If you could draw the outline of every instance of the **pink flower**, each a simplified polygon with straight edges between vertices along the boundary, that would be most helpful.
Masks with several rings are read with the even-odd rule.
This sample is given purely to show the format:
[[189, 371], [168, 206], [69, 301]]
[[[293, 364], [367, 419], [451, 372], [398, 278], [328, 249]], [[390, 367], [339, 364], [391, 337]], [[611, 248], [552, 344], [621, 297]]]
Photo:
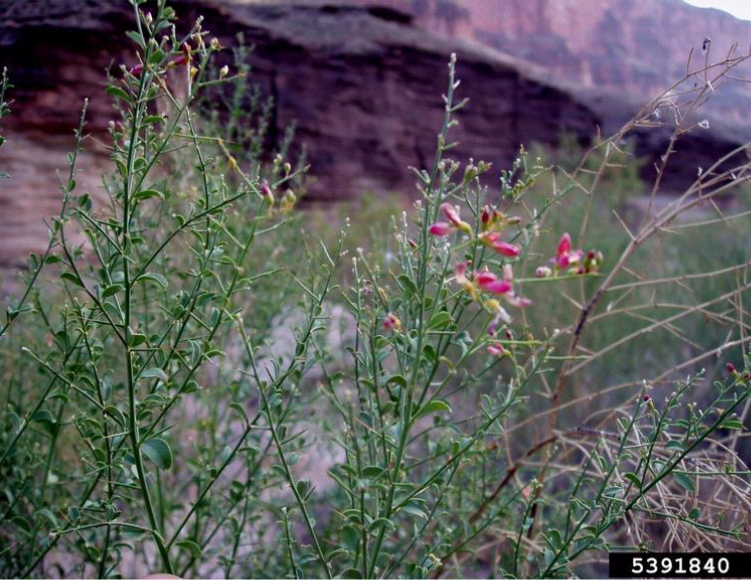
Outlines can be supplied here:
[[559, 242], [554, 261], [558, 268], [564, 269], [576, 264], [581, 260], [584, 253], [580, 250], [573, 251], [572, 241], [570, 236], [568, 233], [564, 233]]
[[475, 280], [482, 291], [494, 294], [506, 294], [512, 290], [512, 284], [506, 280], [499, 280], [496, 275], [488, 271], [483, 271], [475, 274]]
[[502, 279], [495, 274], [486, 269], [474, 272], [470, 279], [467, 275], [467, 270], [471, 263], [466, 262], [455, 265], [455, 279], [472, 298], [482, 304], [488, 310], [496, 314], [495, 318], [488, 327], [488, 332], [493, 336], [500, 321], [510, 322], [510, 318], [496, 298], [482, 298], [479, 293], [486, 293], [504, 297], [512, 306], [523, 307], [532, 303], [529, 299], [518, 297], [513, 289], [513, 273], [511, 265], [504, 266]]
[[440, 209], [448, 220], [452, 223], [455, 227], [460, 228], [464, 222], [461, 220], [458, 209], [447, 202], [444, 202], [440, 207]]
[[481, 290], [494, 294], [500, 295], [503, 294], [508, 294], [512, 289], [512, 285], [508, 281], [502, 280], [495, 280], [495, 281], [484, 284], [480, 286]]
[[545, 266], [541, 266], [536, 269], [535, 274], [537, 278], [546, 278], [551, 276], [552, 275], [552, 271], [549, 267]]
[[482, 240], [486, 246], [490, 247], [497, 252], [508, 257], [517, 257], [520, 253], [520, 248], [516, 245], [501, 241], [500, 238], [501, 234], [498, 232], [490, 232], [482, 235]]
[[568, 233], [564, 233], [560, 239], [557, 249], [557, 256], [562, 256], [567, 254], [571, 252], [572, 248], [572, 243], [570, 235]]
[[532, 304], [531, 300], [527, 298], [523, 298], [518, 296], [514, 293], [506, 294], [506, 298], [510, 305], [515, 307], [522, 308], [528, 306]]
[[489, 271], [487, 270], [483, 270], [475, 273], [474, 278], [478, 283], [481, 287], [486, 284], [491, 283], [497, 280], [497, 276]]
[[450, 223], [440, 221], [436, 222], [429, 227], [429, 232], [433, 235], [442, 237], [450, 234], [454, 228], [458, 229], [465, 234], [472, 236], [472, 228], [469, 224], [461, 220], [458, 208], [453, 206], [450, 203], [446, 202], [440, 205], [441, 211]]
[[433, 224], [429, 227], [429, 233], [435, 236], [442, 237], [450, 235], [453, 229], [452, 225], [446, 222], [440, 222], [440, 221]]
[[505, 242], [499, 241], [493, 243], [491, 247], [496, 251], [501, 254], [508, 257], [517, 257], [520, 253], [520, 249], [518, 246]]
[[400, 319], [396, 315], [392, 313], [388, 313], [384, 321], [383, 326], [385, 330], [399, 332], [401, 331], [402, 325]]
[[440, 205], [441, 211], [450, 223], [439, 221], [432, 224], [429, 228], [429, 233], [435, 236], [441, 237], [450, 235], [455, 228], [472, 237], [472, 229], [469, 224], [461, 220], [458, 208], [453, 206], [450, 203], [446, 202]]
[[[556, 249], [556, 255], [550, 260], [555, 266], [556, 272], [563, 270], [570, 274], [585, 274], [596, 273], [602, 265], [604, 259], [602, 253], [595, 250], [591, 250], [586, 253], [580, 249], [574, 250], [571, 238], [568, 233], [564, 233], [561, 238]], [[547, 277], [549, 268], [539, 267], [537, 273], [538, 277]]]
[[495, 356], [503, 356], [506, 352], [504, 348], [501, 343], [497, 342], [488, 346], [487, 350], [491, 354]]

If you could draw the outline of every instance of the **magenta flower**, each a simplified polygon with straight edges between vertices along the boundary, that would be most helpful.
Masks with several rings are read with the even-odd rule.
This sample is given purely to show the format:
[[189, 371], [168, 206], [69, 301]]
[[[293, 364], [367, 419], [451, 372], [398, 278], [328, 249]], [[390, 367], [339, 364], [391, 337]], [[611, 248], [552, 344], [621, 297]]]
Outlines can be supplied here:
[[440, 207], [440, 209], [445, 216], [455, 227], [460, 228], [463, 223], [460, 216], [458, 209], [447, 202], [444, 202]]
[[572, 241], [570, 236], [568, 233], [564, 233], [559, 242], [554, 261], [558, 268], [564, 269], [576, 264], [581, 260], [583, 253], [581, 250], [573, 250]]
[[429, 233], [435, 236], [442, 237], [452, 234], [453, 229], [457, 229], [472, 237], [472, 229], [469, 224], [461, 220], [458, 208], [453, 206], [449, 202], [444, 202], [439, 208], [449, 222], [439, 221], [432, 224], [429, 228]]
[[[550, 261], [554, 264], [556, 272], [565, 271], [569, 274], [590, 274], [598, 271], [602, 264], [604, 259], [602, 253], [595, 250], [591, 250], [585, 254], [581, 249], [574, 249], [570, 235], [565, 232], [561, 237], [556, 250], [556, 255]], [[546, 277], [548, 269], [541, 267], [538, 270], [538, 277]]]
[[442, 237], [450, 235], [454, 229], [452, 225], [446, 222], [439, 221], [433, 224], [429, 228], [429, 233], [435, 236]]
[[506, 352], [504, 348], [501, 343], [497, 342], [488, 346], [487, 349], [489, 353], [495, 356], [503, 356]]
[[520, 248], [516, 245], [505, 242], [500, 241], [492, 244], [492, 248], [499, 253], [505, 256], [510, 257], [517, 257], [520, 253]]
[[487, 270], [483, 270], [475, 273], [474, 278], [478, 283], [482, 288], [482, 286], [493, 282], [497, 280], [497, 276], [489, 271]]
[[509, 293], [512, 289], [512, 285], [509, 281], [498, 279], [496, 275], [488, 271], [481, 271], [483, 272], [476, 273], [474, 278], [481, 291], [499, 295]]
[[392, 313], [388, 313], [383, 323], [384, 330], [391, 331], [400, 332], [402, 327], [401, 321], [396, 315]]
[[485, 244], [497, 252], [507, 257], [517, 257], [520, 253], [520, 248], [516, 245], [501, 241], [499, 232], [491, 232], [483, 235], [482, 240]]

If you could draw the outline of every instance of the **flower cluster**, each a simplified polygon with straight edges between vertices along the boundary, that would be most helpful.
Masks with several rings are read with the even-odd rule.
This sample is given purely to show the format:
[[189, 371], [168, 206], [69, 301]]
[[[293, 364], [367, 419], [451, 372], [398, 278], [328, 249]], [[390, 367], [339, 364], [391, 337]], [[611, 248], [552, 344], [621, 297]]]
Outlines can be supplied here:
[[[279, 201], [279, 210], [284, 213], [291, 211], [297, 202], [297, 197], [292, 189], [287, 189]], [[271, 213], [277, 200], [268, 182], [264, 180], [260, 184], [260, 194], [264, 201], [269, 206], [269, 210]]]
[[484, 244], [502, 255], [508, 257], [517, 257], [521, 251], [517, 245], [502, 241], [500, 238], [503, 231], [509, 224], [519, 223], [520, 219], [516, 217], [508, 218], [501, 212], [486, 205], [482, 211], [481, 216], [482, 232], [480, 239]]
[[553, 265], [553, 269], [546, 266], [537, 267], [536, 274], [537, 277], [548, 277], [552, 275], [561, 273], [577, 275], [595, 273], [599, 271], [604, 259], [602, 252], [594, 250], [591, 250], [586, 253], [580, 249], [574, 249], [570, 235], [565, 232], [560, 239], [559, 243], [556, 250], [556, 254], [550, 261]]
[[[516, 294], [513, 287], [513, 273], [510, 265], [504, 266], [503, 276], [500, 278], [495, 274], [486, 269], [468, 274], [469, 263], [461, 263], [455, 267], [455, 279], [472, 298], [481, 303], [489, 310], [497, 314], [501, 314], [504, 319], [509, 319], [497, 297], [501, 297], [513, 307], [524, 307], [530, 305], [531, 301]], [[483, 294], [492, 294], [492, 298], [484, 299]]]
[[[481, 214], [481, 233], [478, 237], [482, 243], [505, 257], [517, 257], [521, 251], [519, 246], [500, 240], [502, 232], [510, 223], [518, 223], [518, 218], [507, 218], [499, 211], [485, 206]], [[473, 230], [470, 224], [461, 219], [459, 208], [445, 202], [439, 208], [448, 221], [438, 221], [432, 224], [429, 229], [430, 234], [440, 237], [451, 235], [454, 231], [459, 231], [471, 237], [473, 236]]]

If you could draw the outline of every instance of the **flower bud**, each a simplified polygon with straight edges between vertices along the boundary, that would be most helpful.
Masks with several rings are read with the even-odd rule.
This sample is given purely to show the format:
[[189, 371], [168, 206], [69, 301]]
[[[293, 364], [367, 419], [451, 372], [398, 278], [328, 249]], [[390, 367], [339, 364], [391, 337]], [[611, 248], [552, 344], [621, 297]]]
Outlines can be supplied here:
[[264, 180], [260, 184], [260, 192], [263, 199], [266, 204], [270, 206], [273, 206], [275, 202], [275, 198], [270, 186], [269, 186], [268, 182]]
[[468, 164], [465, 168], [464, 176], [463, 177], [463, 181], [465, 184], [470, 182], [477, 176], [478, 172], [476, 167], [472, 164]]
[[291, 211], [294, 207], [297, 201], [297, 197], [292, 189], [288, 189], [283, 196], [281, 200], [280, 207], [283, 212]]
[[536, 269], [535, 274], [537, 278], [546, 278], [551, 276], [552, 274], [552, 269], [546, 266], [541, 266]]
[[227, 75], [229, 71], [229, 67], [226, 65], [224, 65], [219, 71], [219, 78], [221, 79], [227, 76]]
[[481, 220], [483, 224], [483, 226], [487, 226], [491, 222], [492, 214], [490, 207], [486, 205], [485, 207], [484, 205], [481, 215]]

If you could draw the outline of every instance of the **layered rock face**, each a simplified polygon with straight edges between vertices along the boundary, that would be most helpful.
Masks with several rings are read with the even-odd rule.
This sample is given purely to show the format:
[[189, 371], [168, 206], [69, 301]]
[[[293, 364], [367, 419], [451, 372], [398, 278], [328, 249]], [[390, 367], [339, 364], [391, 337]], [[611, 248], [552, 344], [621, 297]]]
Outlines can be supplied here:
[[[447, 42], [413, 27], [405, 14], [380, 7], [316, 2], [297, 2], [269, 5], [184, 0], [173, 3], [186, 29], [199, 14], [204, 17], [204, 26], [226, 46], [232, 46], [239, 31], [255, 49], [251, 56], [254, 83], [276, 99], [272, 140], [293, 120], [297, 123], [297, 145], [306, 144], [314, 178], [309, 197], [315, 201], [357, 197], [364, 192], [415, 191], [409, 166], [426, 167], [432, 158], [441, 121], [450, 51], [459, 52], [458, 76], [462, 79], [461, 96], [471, 98], [471, 106], [459, 114], [460, 125], [454, 135], [461, 142], [456, 157], [489, 160], [501, 166], [510, 163], [521, 143], [554, 143], [563, 130], [585, 137], [591, 134], [599, 121], [589, 108], [513, 59], [468, 42]], [[123, 33], [133, 27], [133, 11], [127, 2], [103, 0], [62, 0], [40, 3], [12, 0], [0, 7], [0, 60], [9, 70], [15, 86], [13, 112], [7, 123], [8, 142], [0, 154], [0, 165], [13, 176], [0, 184], [0, 261], [8, 263], [44, 244], [47, 230], [41, 219], [55, 213], [60, 199], [56, 170], [66, 172], [65, 153], [73, 144], [72, 130], [76, 125], [84, 97], [89, 99], [88, 129], [96, 139], [106, 140], [105, 125], [116, 114], [104, 90], [108, 66], [117, 76], [119, 63], [134, 63], [134, 53]], [[80, 187], [101, 195], [98, 171], [107, 162], [105, 145], [91, 138], [81, 159]]]
[[[570, 84], [579, 90], [618, 91], [621, 97], [628, 94], [641, 102], [659, 94], [685, 74], [690, 54], [692, 68], [701, 67], [706, 56], [711, 63], [722, 60], [736, 44], [735, 55], [747, 54], [751, 46], [751, 22], [737, 19], [722, 10], [697, 8], [678, 0], [377, 0], [410, 12], [420, 28], [451, 37], [473, 39], [523, 60], [544, 67], [556, 81]], [[750, 122], [751, 91], [739, 83], [717, 93], [713, 109], [727, 123]], [[705, 37], [712, 41], [708, 56], [701, 52]], [[737, 74], [751, 75], [751, 66], [745, 65]]]
[[[614, 132], [635, 115], [644, 104], [657, 97], [683, 77], [688, 69], [697, 70], [706, 64], [719, 62], [731, 55], [748, 55], [751, 50], [751, 22], [740, 20], [721, 10], [696, 8], [680, 0], [376, 0], [408, 12], [420, 28], [451, 38], [474, 40], [526, 62], [541, 66], [551, 78], [593, 109], [602, 120], [602, 130], [606, 135]], [[715, 160], [751, 140], [751, 85], [744, 82], [723, 82], [695, 117], [696, 123], [707, 118], [711, 130], [695, 132], [682, 138], [663, 181], [663, 188], [669, 192], [682, 191], [696, 179], [699, 168], [707, 168]], [[668, 147], [672, 127], [668, 123], [662, 129], [639, 132], [633, 141], [635, 154], [644, 160], [643, 178], [650, 182], [655, 176], [654, 166]], [[741, 79], [751, 79], [751, 62], [746, 62], [732, 71], [732, 76]], [[711, 41], [707, 53], [702, 50], [705, 38]], [[356, 0], [367, 5], [374, 0]], [[690, 90], [692, 82], [681, 88]]]
[[[240, 31], [253, 46], [251, 80], [277, 101], [270, 134], [272, 148], [290, 122], [297, 122], [297, 146], [306, 144], [313, 177], [309, 200], [322, 201], [356, 197], [365, 192], [415, 192], [410, 167], [426, 167], [432, 158], [441, 121], [449, 55], [454, 50], [459, 56], [460, 96], [470, 98], [470, 106], [458, 114], [456, 158], [484, 159], [502, 167], [511, 162], [520, 144], [555, 144], [564, 130], [585, 140], [599, 128], [609, 131], [634, 113], [637, 107], [684, 73], [687, 53], [707, 36], [713, 38], [712, 56], [718, 57], [734, 39], [749, 44], [749, 25], [722, 13], [695, 9], [675, 0], [360, 0], [174, 0], [184, 30], [201, 14], [205, 28], [230, 47]], [[80, 165], [80, 187], [101, 198], [100, 170], [107, 165], [105, 124], [117, 115], [104, 91], [108, 67], [117, 76], [119, 63], [134, 63], [133, 47], [123, 33], [133, 27], [133, 8], [124, 0], [7, 0], [0, 5], [0, 63], [8, 68], [15, 87], [13, 113], [6, 121], [9, 142], [0, 152], [0, 170], [11, 172], [13, 179], [0, 181], [0, 262], [8, 264], [44, 244], [47, 233], [42, 219], [56, 212], [60, 199], [56, 171], [66, 172], [65, 152], [70, 149], [84, 97], [89, 97], [88, 129], [92, 135]], [[695, 178], [697, 170], [748, 138], [749, 85], [727, 86], [717, 93], [710, 131], [698, 132], [682, 141], [664, 186], [678, 190]], [[637, 154], [645, 158], [645, 178], [665, 148], [668, 130], [639, 134], [635, 144]]]

